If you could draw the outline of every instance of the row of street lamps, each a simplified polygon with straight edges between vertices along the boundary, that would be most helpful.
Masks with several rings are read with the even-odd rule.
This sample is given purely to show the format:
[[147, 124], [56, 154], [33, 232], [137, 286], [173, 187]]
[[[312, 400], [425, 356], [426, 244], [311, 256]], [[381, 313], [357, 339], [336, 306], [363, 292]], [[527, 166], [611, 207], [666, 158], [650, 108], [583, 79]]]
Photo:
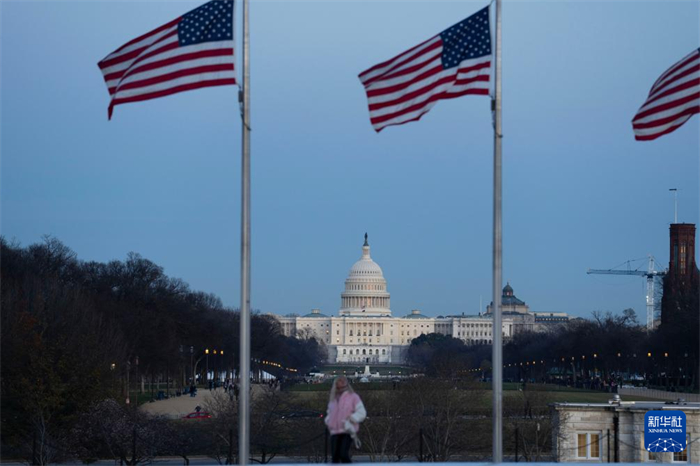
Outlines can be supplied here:
[[[206, 363], [206, 383], [208, 386], [209, 380], [209, 367], [208, 360], [210, 352], [209, 348], [205, 349]], [[218, 350], [214, 349], [211, 352], [214, 356], [219, 355], [222, 357], [220, 367], [223, 367], [223, 361], [224, 351], [222, 350], [216, 351]]]
[[[519, 366], [517, 365], [524, 366], [523, 362], [518, 363], [512, 363], [504, 366], [504, 367]], [[620, 352], [616, 352], [617, 358], [622, 358], [622, 353]], [[664, 358], [668, 358], [670, 353], [664, 352], [663, 354]], [[593, 352], [593, 359], [598, 359], [598, 354]], [[584, 362], [586, 359], [586, 355], [582, 355], [580, 359]], [[648, 352], [647, 355], [648, 358], [652, 358], [652, 352]], [[565, 357], [561, 357], [561, 362], [564, 362], [568, 359]], [[632, 353], [631, 357], [636, 358], [638, 354]], [[571, 355], [571, 361], [575, 361], [576, 357]], [[683, 357], [688, 358], [688, 354], [689, 353], [685, 352]], [[536, 365], [536, 360], [532, 360], [532, 365]], [[530, 365], [530, 361], [526, 361], [524, 365]], [[540, 364], [544, 364], [544, 360], [540, 360]], [[556, 363], [556, 358], [552, 361]], [[630, 357], [628, 353], [627, 357]]]
[[256, 362], [261, 363], [259, 364], [269, 365], [291, 372], [298, 372], [298, 370], [293, 368], [287, 368], [278, 363], [270, 361], [265, 360], [259, 361], [261, 360], [253, 360]]

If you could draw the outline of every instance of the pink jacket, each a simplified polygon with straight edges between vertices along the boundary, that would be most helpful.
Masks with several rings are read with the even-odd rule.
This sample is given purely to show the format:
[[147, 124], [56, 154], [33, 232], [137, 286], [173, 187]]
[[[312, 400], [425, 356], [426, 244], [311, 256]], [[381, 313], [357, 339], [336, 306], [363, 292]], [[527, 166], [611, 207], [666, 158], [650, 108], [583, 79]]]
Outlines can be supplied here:
[[330, 401], [328, 406], [327, 415], [324, 420], [329, 429], [331, 435], [344, 434], [349, 434], [354, 437], [359, 430], [359, 425], [366, 417], [366, 410], [360, 398], [356, 393], [344, 392], [338, 399]]

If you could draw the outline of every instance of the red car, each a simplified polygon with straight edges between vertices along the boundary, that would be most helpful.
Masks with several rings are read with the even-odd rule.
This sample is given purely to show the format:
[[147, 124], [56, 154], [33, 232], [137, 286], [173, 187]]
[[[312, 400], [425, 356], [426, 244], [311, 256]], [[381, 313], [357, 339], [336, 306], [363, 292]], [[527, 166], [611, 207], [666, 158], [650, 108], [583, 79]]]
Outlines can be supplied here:
[[204, 411], [200, 411], [198, 412], [193, 412], [188, 414], [182, 417], [184, 418], [181, 419], [208, 419], [213, 417], [210, 413]]

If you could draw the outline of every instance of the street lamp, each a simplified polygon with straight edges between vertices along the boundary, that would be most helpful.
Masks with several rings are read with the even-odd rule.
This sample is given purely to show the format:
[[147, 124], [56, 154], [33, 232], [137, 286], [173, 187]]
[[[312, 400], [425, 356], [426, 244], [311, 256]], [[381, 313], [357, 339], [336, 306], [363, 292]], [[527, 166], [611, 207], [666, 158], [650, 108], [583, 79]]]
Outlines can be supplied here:
[[126, 405], [130, 405], [130, 370], [131, 364], [130, 360], [127, 360], [126, 365], [127, 376], [126, 379], [126, 399], [125, 401]]
[[191, 374], [192, 378], [191, 381], [194, 386], [196, 384], [194, 370], [194, 360], [193, 362], [194, 347], [192, 346], [190, 346], [191, 366]]
[[140, 391], [139, 368], [139, 357], [137, 356], [135, 357], [136, 373], [136, 381], [137, 385], [136, 396], [136, 405], [138, 408], [138, 396]]
[[594, 365], [593, 363], [594, 368], [593, 369], [593, 377], [597, 377], [598, 372], [597, 371], [597, 353], [594, 353], [593, 355], [594, 361]]
[[208, 357], [209, 353], [209, 348], [205, 349], [206, 361], [206, 375], [205, 386], [208, 387], [209, 375]]
[[[221, 359], [220, 364], [220, 372], [224, 372], [225, 367], [224, 360], [224, 352], [222, 349], [220, 352]], [[224, 379], [226, 379], [228, 374], [226, 373], [224, 373]]]

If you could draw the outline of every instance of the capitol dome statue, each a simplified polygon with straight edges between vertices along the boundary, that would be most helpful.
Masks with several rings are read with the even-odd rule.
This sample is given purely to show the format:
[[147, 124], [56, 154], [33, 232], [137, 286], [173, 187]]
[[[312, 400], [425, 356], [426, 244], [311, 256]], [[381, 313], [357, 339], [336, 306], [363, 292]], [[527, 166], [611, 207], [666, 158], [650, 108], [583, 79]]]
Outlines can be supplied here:
[[386, 282], [381, 267], [371, 259], [367, 233], [365, 233], [365, 240], [362, 250], [362, 257], [351, 267], [348, 277], [345, 281], [345, 289], [341, 296], [340, 316], [391, 317], [390, 302], [390, 295], [387, 291]]

